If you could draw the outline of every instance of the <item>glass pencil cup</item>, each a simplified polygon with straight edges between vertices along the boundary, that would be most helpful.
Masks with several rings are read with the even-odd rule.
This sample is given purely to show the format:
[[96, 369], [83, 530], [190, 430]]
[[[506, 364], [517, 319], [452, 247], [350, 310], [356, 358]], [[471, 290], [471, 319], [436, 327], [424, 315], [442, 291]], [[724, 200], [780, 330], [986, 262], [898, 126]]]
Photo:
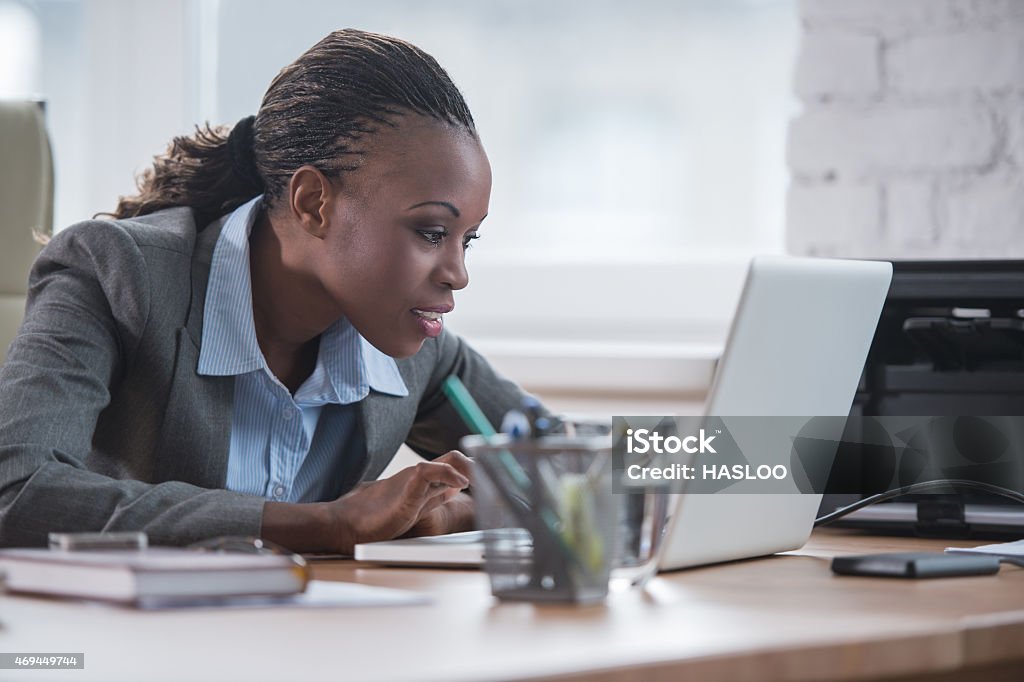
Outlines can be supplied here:
[[615, 555], [617, 506], [611, 491], [611, 455], [609, 437], [571, 437], [559, 435], [514, 440], [504, 434], [488, 438], [467, 435], [460, 443], [464, 452], [474, 460], [473, 494], [475, 502], [477, 527], [483, 531], [485, 563], [493, 594], [500, 599], [583, 604], [601, 602], [607, 595], [611, 568]]
[[614, 559], [610, 582], [613, 592], [635, 588], [644, 588], [657, 572], [659, 560], [665, 538], [674, 496], [668, 487], [646, 487], [634, 491], [615, 493], [619, 507], [619, 523], [616, 547], [618, 554]]

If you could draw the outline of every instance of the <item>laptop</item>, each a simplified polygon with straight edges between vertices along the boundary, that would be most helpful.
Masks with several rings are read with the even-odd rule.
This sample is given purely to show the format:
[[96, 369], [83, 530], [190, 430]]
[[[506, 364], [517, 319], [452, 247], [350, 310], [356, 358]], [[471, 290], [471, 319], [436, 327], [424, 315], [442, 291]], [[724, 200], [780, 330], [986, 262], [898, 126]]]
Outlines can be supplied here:
[[[892, 277], [892, 264], [885, 262], [769, 257], [753, 260], [704, 411], [709, 416], [848, 416]], [[670, 570], [799, 549], [810, 536], [822, 496], [818, 494], [687, 494], [676, 495], [659, 562], [659, 570]], [[842, 419], [831, 423], [837, 433], [818, 436], [838, 443], [842, 436]]]
[[[891, 279], [892, 264], [883, 262], [783, 257], [756, 257], [751, 263], [722, 357], [719, 361], [705, 410], [708, 416], [848, 416]], [[809, 538], [822, 495], [808, 494], [676, 494], [659, 561], [660, 571], [765, 555], [800, 548]], [[355, 559], [401, 565], [478, 566], [483, 564], [482, 532], [476, 531], [448, 536], [396, 540], [356, 545]]]

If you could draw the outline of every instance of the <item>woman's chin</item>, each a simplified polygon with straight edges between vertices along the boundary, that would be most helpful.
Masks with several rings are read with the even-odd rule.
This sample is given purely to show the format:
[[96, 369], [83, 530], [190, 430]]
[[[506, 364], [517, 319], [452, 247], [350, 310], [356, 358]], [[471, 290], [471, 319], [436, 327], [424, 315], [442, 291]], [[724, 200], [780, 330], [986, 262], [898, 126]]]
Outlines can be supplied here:
[[425, 339], [421, 339], [413, 341], [397, 341], [392, 340], [388, 343], [379, 345], [371, 341], [371, 343], [385, 354], [395, 359], [403, 359], [411, 357], [417, 354], [421, 349]]

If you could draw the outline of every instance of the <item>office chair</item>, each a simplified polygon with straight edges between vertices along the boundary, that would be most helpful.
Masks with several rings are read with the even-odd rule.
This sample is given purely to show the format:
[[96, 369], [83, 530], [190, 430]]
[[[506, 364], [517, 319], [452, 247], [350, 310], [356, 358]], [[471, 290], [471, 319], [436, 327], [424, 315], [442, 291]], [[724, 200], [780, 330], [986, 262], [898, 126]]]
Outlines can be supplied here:
[[45, 126], [44, 107], [40, 101], [0, 101], [0, 194], [0, 364], [5, 359], [7, 350], [17, 331], [23, 316], [29, 270], [40, 248], [36, 235], [50, 235], [52, 230], [54, 189], [52, 157], [49, 139]]

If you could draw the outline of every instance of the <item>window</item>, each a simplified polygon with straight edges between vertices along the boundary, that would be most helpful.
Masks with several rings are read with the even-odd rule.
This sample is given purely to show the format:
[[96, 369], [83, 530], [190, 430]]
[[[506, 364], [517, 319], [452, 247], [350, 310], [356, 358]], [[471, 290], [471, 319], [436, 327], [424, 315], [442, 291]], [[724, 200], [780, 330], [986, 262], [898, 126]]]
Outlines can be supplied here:
[[[750, 254], [783, 251], [786, 125], [794, 110], [790, 81], [797, 41], [796, 0], [639, 0], [629, 3], [596, 3], [583, 0], [383, 0], [374, 3], [330, 0], [156, 0], [145, 3], [81, 3], [74, 0], [37, 0], [39, 12], [65, 19], [43, 22], [45, 84], [51, 106], [58, 174], [58, 226], [114, 205], [117, 194], [132, 190], [131, 172], [141, 170], [172, 136], [203, 120], [229, 124], [257, 110], [265, 89], [278, 70], [332, 29], [349, 26], [400, 36], [433, 53], [465, 93], [492, 163], [495, 177], [490, 215], [469, 258], [473, 285], [459, 294], [451, 325], [485, 350], [499, 348], [509, 357], [570, 356], [586, 344], [594, 358], [609, 348], [624, 357], [657, 347], [676, 358], [687, 345], [722, 342]], [[53, 46], [50, 31], [63, 31], [64, 46]], [[71, 92], [83, 106], [70, 112]], [[63, 79], [52, 64], [67, 66]]]
[[0, 0], [0, 98], [26, 98], [35, 97], [39, 95], [40, 47], [40, 31], [38, 21], [34, 13], [26, 5], [8, 0]]
[[746, 260], [752, 253], [782, 251], [786, 173], [784, 151], [786, 124], [791, 114], [790, 77], [796, 46], [796, 16], [791, 1], [689, 0], [645, 0], [629, 3], [532, 0], [485, 2], [450, 0], [363, 3], [311, 0], [300, 13], [286, 0], [270, 0], [255, 6], [242, 0], [222, 0], [217, 23], [217, 116], [231, 122], [257, 109], [264, 89], [278, 69], [334, 27], [354, 26], [406, 38], [434, 55], [464, 91], [495, 170], [490, 214], [481, 231], [484, 237], [469, 255], [473, 286], [459, 294], [452, 326], [485, 345], [492, 341], [583, 340], [630, 342], [720, 341], [730, 318]]

